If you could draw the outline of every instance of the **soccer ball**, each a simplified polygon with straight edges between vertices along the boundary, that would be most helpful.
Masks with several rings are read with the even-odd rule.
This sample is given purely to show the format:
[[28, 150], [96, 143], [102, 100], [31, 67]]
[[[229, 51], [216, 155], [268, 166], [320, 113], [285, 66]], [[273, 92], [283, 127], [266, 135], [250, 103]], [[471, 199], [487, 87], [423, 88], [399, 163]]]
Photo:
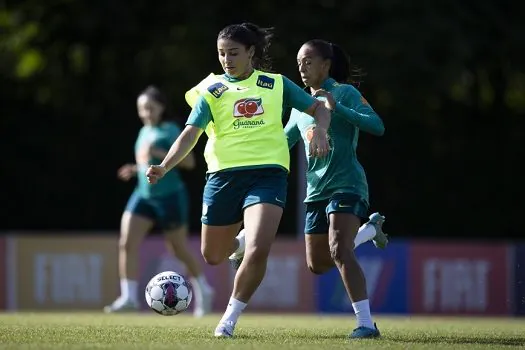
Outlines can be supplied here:
[[166, 316], [171, 316], [179, 314], [188, 308], [192, 299], [192, 290], [190, 285], [182, 276], [175, 272], [171, 271], [165, 271], [156, 275], [150, 280], [145, 289], [145, 298], [148, 305], [151, 309], [159, 314]]

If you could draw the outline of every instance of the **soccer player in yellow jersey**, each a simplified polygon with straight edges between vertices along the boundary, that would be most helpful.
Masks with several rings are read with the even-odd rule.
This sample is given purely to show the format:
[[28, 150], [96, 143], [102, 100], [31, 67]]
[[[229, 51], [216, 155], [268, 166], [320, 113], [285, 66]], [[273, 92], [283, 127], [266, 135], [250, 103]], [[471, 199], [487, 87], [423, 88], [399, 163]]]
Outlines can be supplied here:
[[[268, 256], [285, 206], [290, 159], [288, 145], [282, 122], [284, 111], [288, 108], [294, 108], [314, 118], [317, 127], [312, 131], [309, 152], [312, 157], [324, 157], [328, 151], [327, 130], [330, 124], [330, 113], [323, 104], [284, 76], [267, 72], [267, 49], [270, 43], [271, 31], [248, 23], [227, 26], [219, 33], [217, 43], [218, 57], [225, 74], [217, 75], [211, 74], [186, 94], [186, 98], [192, 109], [185, 128], [177, 139], [160, 165], [151, 165], [146, 173], [150, 183], [154, 184], [181, 161], [193, 148], [204, 131], [209, 136], [204, 154], [208, 166], [207, 179], [203, 194], [201, 251], [206, 262], [213, 265], [221, 263], [229, 257], [239, 265], [235, 278], [233, 290], [228, 306], [215, 331], [215, 337], [232, 337], [239, 316], [260, 284], [265, 274]], [[244, 229], [239, 233], [243, 221]]]

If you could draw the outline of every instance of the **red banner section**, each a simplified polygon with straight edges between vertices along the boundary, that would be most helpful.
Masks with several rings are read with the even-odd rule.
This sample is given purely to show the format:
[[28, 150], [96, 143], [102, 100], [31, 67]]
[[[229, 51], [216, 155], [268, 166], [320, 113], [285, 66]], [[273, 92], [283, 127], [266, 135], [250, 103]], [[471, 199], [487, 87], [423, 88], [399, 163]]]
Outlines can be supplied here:
[[500, 244], [491, 244], [467, 243], [463, 244], [434, 242], [414, 243], [410, 246], [410, 260], [409, 264], [411, 291], [411, 313], [452, 314], [472, 314], [495, 315], [509, 314], [511, 307], [509, 300], [509, 282], [508, 249], [506, 245]]
[[[283, 242], [277, 241], [274, 245], [268, 263], [266, 277], [250, 302], [247, 311], [314, 312], [315, 308], [313, 290], [313, 276], [307, 269], [305, 264], [304, 245], [302, 241]], [[162, 237], [151, 237], [141, 246], [140, 261], [141, 270], [139, 287], [142, 291], [151, 277], [160, 272], [168, 270], [172, 270], [188, 276], [182, 263], [175, 258], [167, 249]], [[201, 263], [209, 283], [215, 289], [214, 311], [221, 312], [225, 310], [231, 293], [235, 272], [226, 262], [218, 266], [210, 266], [205, 264], [200, 253], [200, 240], [192, 240], [189, 247]]]
[[6, 254], [6, 241], [4, 237], [0, 237], [0, 311], [6, 308], [7, 281], [6, 271], [7, 261], [8, 258]]
[[113, 235], [105, 237], [99, 235], [90, 237], [78, 232], [71, 232], [58, 237], [21, 235], [16, 238], [12, 237], [13, 261], [9, 267], [12, 280], [8, 282], [10, 286], [9, 293], [10, 307], [14, 309], [43, 310], [101, 309], [105, 304], [111, 302], [118, 294], [117, 253], [117, 237]]

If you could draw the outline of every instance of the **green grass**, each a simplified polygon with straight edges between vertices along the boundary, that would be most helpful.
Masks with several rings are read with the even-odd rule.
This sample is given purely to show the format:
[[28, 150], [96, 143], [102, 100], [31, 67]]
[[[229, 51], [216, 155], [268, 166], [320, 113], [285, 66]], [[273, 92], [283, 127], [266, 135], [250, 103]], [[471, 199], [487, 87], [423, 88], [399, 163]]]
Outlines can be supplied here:
[[214, 339], [212, 333], [220, 315], [207, 316], [201, 319], [193, 319], [190, 314], [167, 317], [163, 317], [152, 313], [116, 315], [76, 312], [72, 313], [24, 313], [0, 314], [0, 349], [208, 349], [212, 350], [231, 349], [314, 349], [319, 350], [348, 349], [356, 346], [360, 349], [480, 349], [525, 348], [525, 319], [487, 318], [434, 318], [412, 317], [375, 317], [383, 337], [375, 340], [350, 340], [346, 337], [354, 325], [354, 317], [283, 315], [266, 315], [246, 314], [241, 317], [234, 339]]

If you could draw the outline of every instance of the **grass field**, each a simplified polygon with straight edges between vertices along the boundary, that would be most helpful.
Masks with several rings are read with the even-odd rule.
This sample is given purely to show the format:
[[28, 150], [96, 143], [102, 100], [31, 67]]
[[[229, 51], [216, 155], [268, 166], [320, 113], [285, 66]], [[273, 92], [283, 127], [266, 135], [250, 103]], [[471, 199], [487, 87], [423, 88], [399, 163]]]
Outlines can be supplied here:
[[212, 333], [220, 315], [207, 316], [201, 319], [193, 319], [190, 314], [164, 317], [152, 313], [111, 315], [96, 313], [0, 313], [0, 349], [208, 349], [212, 350], [233, 349], [319, 349], [324, 350], [357, 348], [364, 349], [483, 349], [525, 348], [525, 319], [483, 318], [434, 318], [412, 317], [375, 317], [383, 337], [375, 340], [348, 340], [347, 335], [354, 325], [354, 319], [349, 317], [285, 315], [266, 315], [244, 314], [237, 326], [235, 339], [214, 339]]

